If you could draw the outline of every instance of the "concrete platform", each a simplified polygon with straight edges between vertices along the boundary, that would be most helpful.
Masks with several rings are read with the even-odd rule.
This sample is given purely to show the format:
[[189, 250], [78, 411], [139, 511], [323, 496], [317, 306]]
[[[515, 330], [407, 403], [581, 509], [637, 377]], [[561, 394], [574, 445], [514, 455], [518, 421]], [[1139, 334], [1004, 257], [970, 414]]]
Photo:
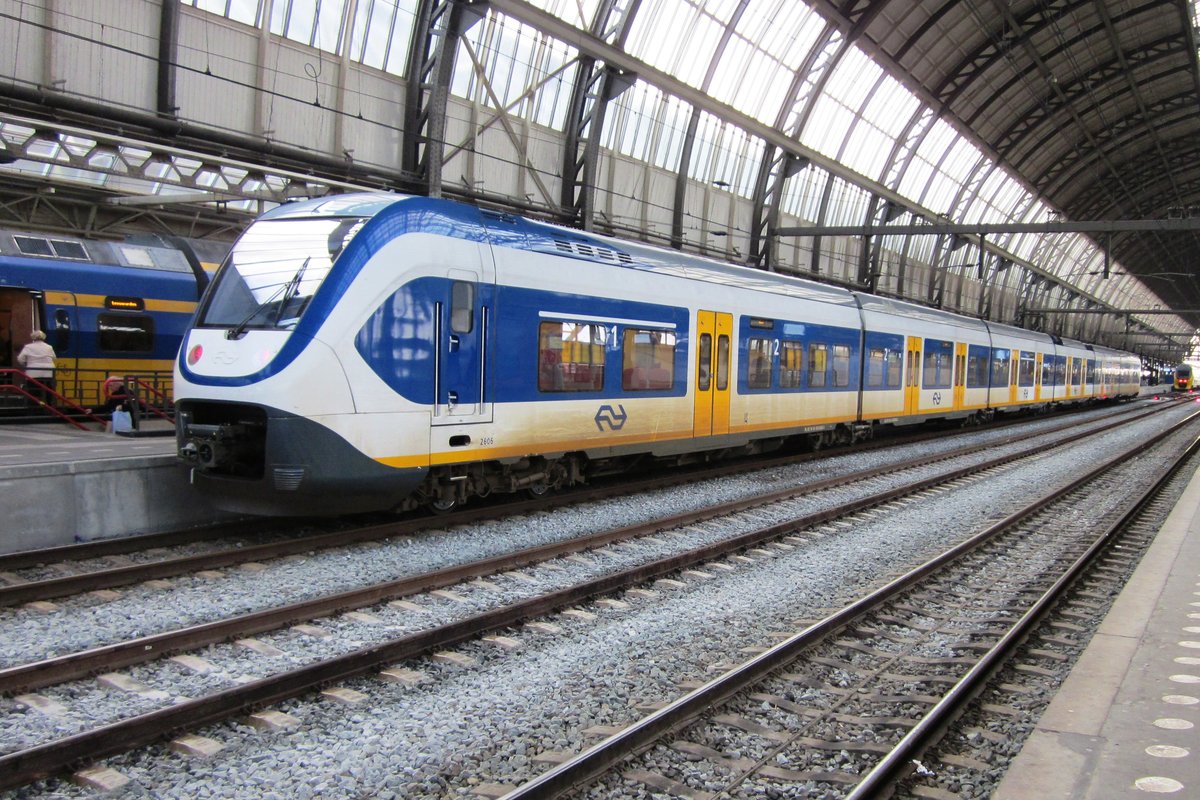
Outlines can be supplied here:
[[1068, 679], [1043, 716], [993, 798], [997, 800], [1114, 800], [1162, 795], [1184, 798], [1200, 798], [1200, 477], [1197, 473]]
[[[5, 511], [0, 529], [0, 552], [10, 552], [145, 533], [182, 529], [235, 518], [210, 506], [188, 486], [188, 474], [175, 459], [175, 441], [172, 435], [128, 437], [93, 431], [80, 431], [64, 424], [0, 425], [0, 503]], [[148, 422], [144, 431], [166, 434], [171, 430], [165, 423]]]

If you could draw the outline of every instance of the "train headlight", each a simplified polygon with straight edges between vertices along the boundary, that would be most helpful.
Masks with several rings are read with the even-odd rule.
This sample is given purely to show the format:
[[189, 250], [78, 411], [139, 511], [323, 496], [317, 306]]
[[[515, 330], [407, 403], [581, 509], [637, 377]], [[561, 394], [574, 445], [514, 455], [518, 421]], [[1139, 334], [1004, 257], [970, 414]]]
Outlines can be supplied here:
[[199, 361], [203, 354], [203, 347], [198, 344], [193, 346], [188, 353], [187, 360], [189, 366], [194, 366]]

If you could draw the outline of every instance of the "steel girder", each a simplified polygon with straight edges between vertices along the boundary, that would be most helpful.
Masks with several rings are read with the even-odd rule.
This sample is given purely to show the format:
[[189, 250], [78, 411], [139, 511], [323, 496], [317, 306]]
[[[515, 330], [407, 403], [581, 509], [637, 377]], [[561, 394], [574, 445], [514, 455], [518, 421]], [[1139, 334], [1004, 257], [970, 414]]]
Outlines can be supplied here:
[[[572, 91], [564, 134], [561, 194], [561, 208], [566, 222], [590, 231], [594, 228], [596, 178], [600, 149], [600, 141], [609, 104], [636, 82], [636, 74], [615, 65], [605, 63], [582, 51], [577, 58], [577, 72]], [[604, 0], [598, 5], [589, 32], [601, 42], [622, 49], [642, 0]]]
[[445, 148], [446, 114], [459, 35], [480, 19], [486, 11], [487, 0], [421, 0], [413, 32], [407, 69], [408, 83], [405, 99], [405, 123], [402, 145], [402, 170], [415, 178], [418, 189], [428, 196], [442, 196], [442, 167]]

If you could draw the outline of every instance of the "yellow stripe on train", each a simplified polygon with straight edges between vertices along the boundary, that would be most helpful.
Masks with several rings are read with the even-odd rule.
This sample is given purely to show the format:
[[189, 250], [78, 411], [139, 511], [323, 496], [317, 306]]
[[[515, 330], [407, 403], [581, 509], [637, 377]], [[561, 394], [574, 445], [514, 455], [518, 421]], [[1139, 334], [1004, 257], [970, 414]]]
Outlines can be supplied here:
[[[46, 301], [53, 305], [59, 305], [105, 309], [108, 296], [103, 295], [79, 294], [57, 291], [45, 291], [44, 296]], [[193, 314], [197, 301], [180, 301], [143, 298], [145, 311]]]

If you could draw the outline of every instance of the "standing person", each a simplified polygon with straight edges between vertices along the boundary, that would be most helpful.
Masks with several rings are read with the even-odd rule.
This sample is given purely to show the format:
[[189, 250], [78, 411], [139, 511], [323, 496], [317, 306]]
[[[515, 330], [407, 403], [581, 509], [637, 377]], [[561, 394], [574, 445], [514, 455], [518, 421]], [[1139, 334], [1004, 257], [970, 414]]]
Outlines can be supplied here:
[[[55, 353], [52, 347], [45, 341], [46, 337], [42, 331], [36, 329], [31, 335], [31, 342], [24, 346], [17, 357], [18, 364], [30, 379], [34, 379], [53, 390], [55, 386]], [[43, 402], [49, 403], [50, 399], [45, 392], [31, 383], [27, 383], [26, 390], [35, 395], [41, 397]]]

